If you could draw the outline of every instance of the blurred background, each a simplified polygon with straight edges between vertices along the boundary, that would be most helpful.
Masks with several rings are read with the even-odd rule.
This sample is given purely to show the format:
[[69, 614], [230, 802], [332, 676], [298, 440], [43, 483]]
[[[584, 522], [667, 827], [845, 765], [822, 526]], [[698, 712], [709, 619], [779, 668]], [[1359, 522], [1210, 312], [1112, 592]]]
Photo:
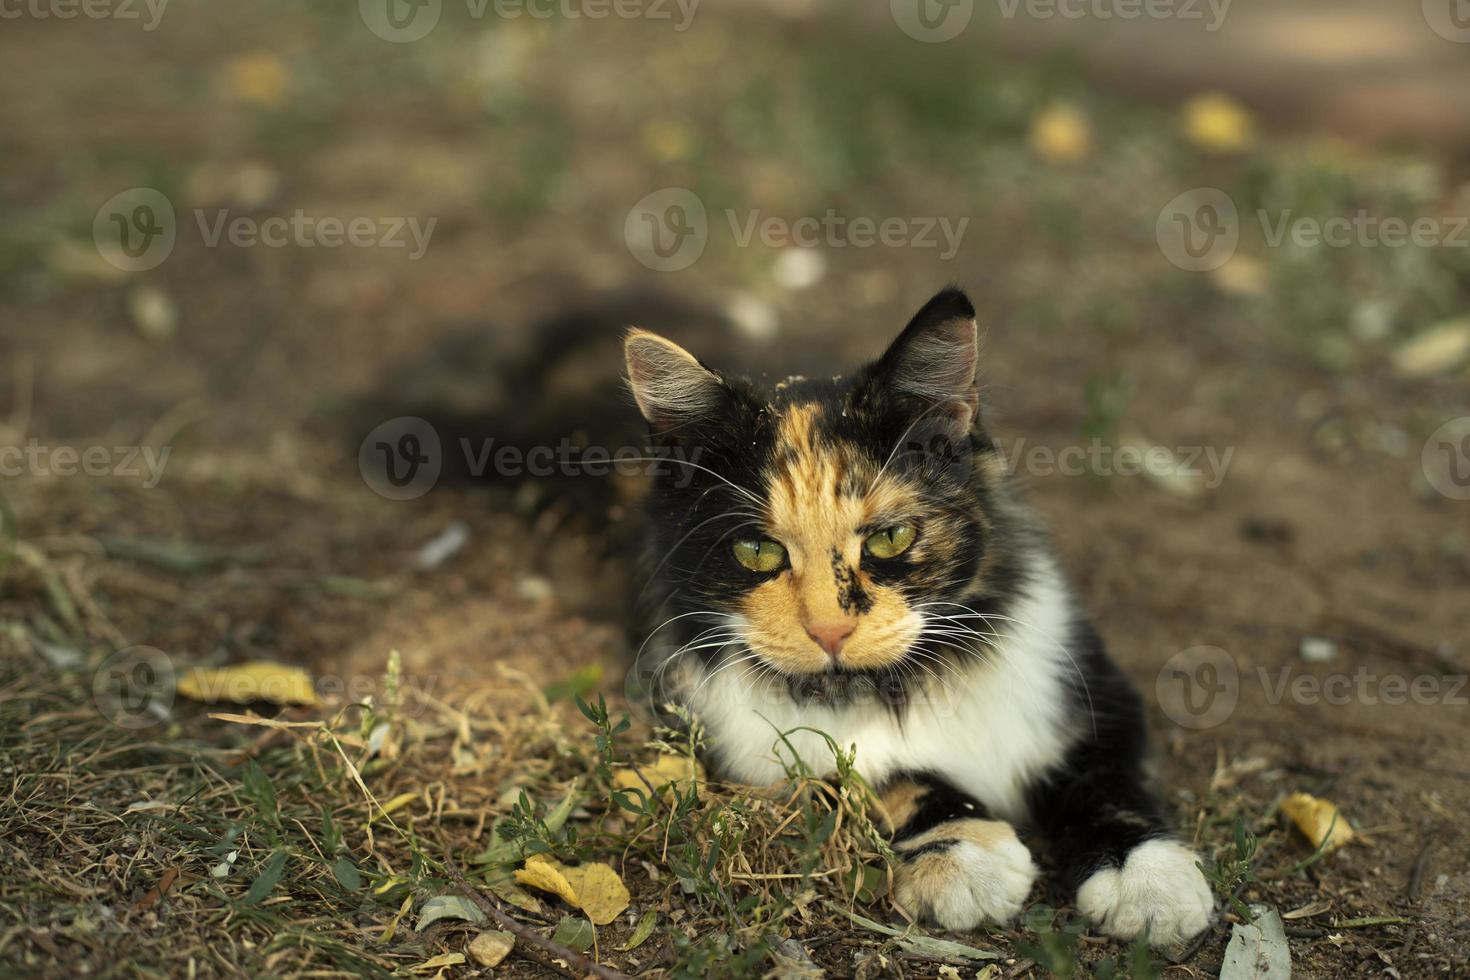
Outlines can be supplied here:
[[[1467, 714], [1456, 702], [1273, 701], [1259, 669], [1455, 678], [1470, 659], [1470, 12], [1463, 1], [1239, 0], [363, 0], [359, 3], [17, 0], [0, 5], [0, 56], [11, 84], [0, 106], [0, 348], [0, 634], [11, 680], [74, 667], [136, 643], [200, 664], [264, 655], [337, 672], [378, 671], [388, 648], [453, 685], [481, 683], [492, 660], [549, 680], [617, 661], [624, 648], [611, 581], [630, 554], [615, 538], [630, 495], [571, 508], [535, 479], [481, 488], [387, 488], [358, 455], [363, 431], [396, 416], [362, 407], [411, 403], [504, 419], [568, 406], [621, 370], [613, 346], [546, 381], [547, 318], [588, 310], [556, 327], [556, 349], [581, 350], [577, 328], [702, 329], [699, 351], [716, 363], [838, 373], [875, 354], [930, 294], [954, 281], [980, 308], [988, 417], [1119, 657], [1145, 690], [1183, 811], [1225, 793], [1224, 816], [1302, 786], [1335, 796], [1363, 827], [1397, 828], [1339, 866], [1342, 910], [1392, 911], [1411, 897], [1439, 911], [1434, 958], [1465, 947]], [[1164, 688], [1160, 666], [1200, 646], [1225, 650], [1242, 677], [1233, 714], [1196, 727]], [[1346, 938], [1321, 962], [1361, 964], [1392, 948], [1406, 977], [1438, 964], [1404, 931]], [[1403, 893], [1428, 840], [1441, 841], [1420, 894]]]

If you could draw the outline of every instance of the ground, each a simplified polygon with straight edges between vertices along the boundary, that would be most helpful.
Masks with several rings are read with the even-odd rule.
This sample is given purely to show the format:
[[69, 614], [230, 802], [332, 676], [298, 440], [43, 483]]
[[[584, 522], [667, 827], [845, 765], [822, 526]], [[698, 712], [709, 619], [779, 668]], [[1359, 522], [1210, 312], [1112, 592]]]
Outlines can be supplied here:
[[[728, 309], [750, 356], [806, 370], [839, 370], [876, 351], [930, 292], [957, 280], [981, 308], [987, 413], [1111, 649], [1145, 694], [1169, 802], [1213, 869], [1235, 859], [1237, 827], [1259, 838], [1247, 879], [1221, 872], [1221, 889], [1284, 914], [1297, 976], [1454, 976], [1470, 956], [1469, 755], [1470, 509], [1430, 434], [1470, 412], [1470, 377], [1457, 350], [1470, 276], [1467, 248], [1272, 245], [1265, 215], [1431, 217], [1450, 230], [1470, 198], [1453, 157], [1304, 135], [1263, 105], [1245, 124], [1182, 125], [1183, 90], [1152, 102], [1106, 92], [1063, 53], [1023, 62], [970, 43], [922, 44], [896, 28], [884, 3], [850, 17], [814, 4], [778, 17], [759, 4], [699, 11], [692, 22], [474, 17], [452, 7], [424, 40], [385, 42], [351, 6], [332, 12], [274, 3], [167, 9], [154, 31], [124, 19], [7, 20], [4, 61], [28, 92], [1, 105], [0, 446], [37, 445], [53, 454], [0, 477], [0, 857], [0, 962], [8, 973], [142, 976], [407, 972], [465, 947], [482, 926], [446, 919], [417, 931], [425, 899], [456, 893], [459, 867], [486, 893], [496, 827], [566, 859], [607, 861], [631, 890], [630, 909], [597, 930], [596, 955], [616, 970], [736, 976], [772, 967], [768, 952], [787, 936], [831, 974], [936, 976], [947, 954], [904, 946], [847, 916], [899, 926], [856, 780], [835, 791], [797, 779], [783, 795], [716, 785], [619, 809], [609, 767], [686, 748], [643, 727], [604, 736], [572, 698], [605, 696], [616, 727], [629, 645], [607, 601], [629, 564], [604, 529], [619, 515], [579, 512], [522, 487], [439, 488], [415, 500], [386, 500], [364, 480], [343, 408], [393, 386], [440, 339], [469, 328], [490, 351], [519, 349], [537, 318], [612, 290], [653, 289]], [[1023, 923], [949, 938], [999, 957], [961, 964], [962, 975], [1047, 976], [1074, 952], [1091, 973], [1131, 952], [1086, 934], [1066, 895], [1037, 893]], [[426, 249], [212, 241], [215, 220], [294, 214], [436, 220]], [[317, 706], [196, 703], [149, 674], [255, 659], [304, 667], [322, 691]], [[94, 245], [94, 216], [111, 196], [138, 186], [160, 191], [176, 211], [173, 251], [153, 269], [119, 270]], [[1167, 201], [1197, 187], [1223, 188], [1241, 216], [1239, 251], [1217, 270], [1189, 271], [1157, 227]], [[803, 251], [742, 234], [751, 219], [821, 217], [829, 213], [965, 228], [957, 245], [859, 246], [848, 228]], [[707, 245], [692, 265], [665, 270], [624, 231], [636, 202], [667, 187], [688, 188], [707, 210]], [[1333, 801], [1358, 838], [1319, 858], [1277, 808], [1299, 790]], [[1239, 904], [1194, 949], [1153, 961], [1165, 976], [1216, 976]], [[1177, 464], [1199, 452], [1199, 477], [1130, 476], [1123, 447], [1167, 446]], [[523, 939], [496, 975], [544, 976], [551, 957]], [[1239, 681], [1211, 701], [1190, 700], [1201, 657]], [[571, 909], [548, 895], [518, 919], [546, 936]], [[424, 545], [460, 523], [468, 543], [441, 564], [418, 561]], [[105, 474], [73, 473], [55, 449], [105, 447]], [[210, 718], [210, 713], [328, 724], [332, 734]], [[571, 796], [565, 828], [515, 814], [522, 789], [543, 820]], [[156, 480], [128, 448], [170, 449]], [[621, 949], [651, 911], [652, 935]]]

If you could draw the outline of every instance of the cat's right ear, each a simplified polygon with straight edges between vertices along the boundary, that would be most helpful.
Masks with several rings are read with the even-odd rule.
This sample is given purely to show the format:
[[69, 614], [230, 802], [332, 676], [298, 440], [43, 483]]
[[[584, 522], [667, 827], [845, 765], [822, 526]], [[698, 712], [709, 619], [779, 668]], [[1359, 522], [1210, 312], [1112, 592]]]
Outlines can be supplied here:
[[628, 381], [641, 413], [656, 433], [669, 433], [684, 425], [717, 415], [725, 403], [728, 390], [718, 375], [701, 364], [694, 356], [678, 345], [654, 333], [635, 328], [627, 334], [624, 344]]

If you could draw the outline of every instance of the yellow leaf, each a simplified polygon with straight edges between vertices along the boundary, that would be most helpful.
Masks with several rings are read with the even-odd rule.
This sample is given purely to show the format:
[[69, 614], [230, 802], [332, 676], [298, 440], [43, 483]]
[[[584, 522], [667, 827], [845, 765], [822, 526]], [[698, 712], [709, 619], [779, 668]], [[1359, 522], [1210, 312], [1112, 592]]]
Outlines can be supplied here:
[[[613, 785], [615, 789], [625, 790], [637, 788], [647, 794], [649, 784], [657, 791], [673, 786], [683, 791], [688, 789], [691, 780], [697, 785], [703, 783], [706, 777], [698, 762], [686, 755], [659, 755], [652, 764], [616, 770], [613, 774]], [[669, 799], [671, 794], [665, 792], [665, 798]]]
[[192, 668], [179, 679], [176, 692], [193, 700], [209, 703], [227, 702], [241, 704], [264, 701], [276, 704], [313, 705], [318, 703], [309, 673], [299, 668], [266, 661], [251, 661], [239, 665], [215, 669], [205, 668]]
[[570, 867], [539, 855], [528, 858], [525, 867], [515, 870], [515, 879], [525, 885], [555, 894], [571, 905], [582, 910], [595, 925], [604, 925], [613, 921], [630, 904], [630, 894], [618, 875], [609, 865], [597, 861], [576, 867]]
[[1269, 287], [1269, 273], [1267, 267], [1258, 260], [1238, 253], [1222, 266], [1212, 271], [1210, 276], [1216, 287], [1222, 292], [1232, 295], [1254, 298], [1265, 294]]
[[460, 965], [467, 961], [463, 953], [453, 952], [439, 955], [410, 968], [413, 973], [426, 973], [434, 971], [441, 971], [449, 966]]
[[289, 71], [284, 63], [276, 56], [268, 53], [254, 53], [239, 56], [231, 60], [224, 66], [222, 79], [225, 90], [233, 98], [266, 108], [273, 108], [282, 104], [289, 94], [292, 84]]
[[[1290, 818], [1315, 848], [1323, 848], [1324, 853], [1329, 853], [1353, 839], [1356, 835], [1346, 817], [1342, 816], [1335, 805], [1329, 801], [1317, 798], [1309, 794], [1298, 792], [1286, 798], [1281, 805], [1282, 812]], [[1323, 847], [1324, 839], [1328, 843]]]
[[1207, 152], [1225, 154], [1238, 152], [1248, 147], [1253, 140], [1253, 123], [1249, 112], [1236, 101], [1221, 93], [1206, 93], [1190, 100], [1183, 109], [1185, 134], [1190, 141]]
[[1462, 318], [1439, 324], [1424, 331], [1398, 348], [1392, 355], [1393, 365], [1401, 376], [1414, 378], [1429, 377], [1453, 370], [1470, 358], [1470, 318]]
[[1074, 107], [1063, 104], [1055, 104], [1041, 111], [1032, 121], [1030, 132], [1030, 144], [1034, 152], [1046, 161], [1054, 163], [1074, 163], [1086, 157], [1091, 150], [1092, 140], [1090, 123], [1085, 115]]
[[414, 800], [419, 798], [421, 794], [417, 791], [410, 791], [397, 795], [381, 806], [371, 819], [378, 819], [391, 814]]
[[577, 894], [562, 872], [563, 865], [540, 856], [528, 858], [524, 867], [515, 871], [514, 875], [517, 881], [530, 887], [556, 894], [569, 904], [580, 907]]

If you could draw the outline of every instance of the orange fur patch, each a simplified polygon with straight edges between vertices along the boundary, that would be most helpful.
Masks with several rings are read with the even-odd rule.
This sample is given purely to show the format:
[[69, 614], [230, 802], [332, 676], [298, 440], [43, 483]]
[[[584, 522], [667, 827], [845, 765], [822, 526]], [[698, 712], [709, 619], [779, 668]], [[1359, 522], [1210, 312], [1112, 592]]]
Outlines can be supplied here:
[[948, 821], [937, 825], [929, 830], [904, 841], [896, 847], [900, 853], [914, 850], [936, 842], [953, 840], [968, 841], [987, 850], [993, 850], [1002, 843], [1018, 840], [1014, 828], [1004, 821], [973, 819], [966, 818]]
[[[880, 476], [877, 466], [842, 445], [824, 445], [817, 437], [818, 405], [798, 403], [787, 410], [779, 421], [776, 443], [776, 464], [768, 474], [767, 522], [770, 533], [786, 548], [791, 568], [754, 589], [746, 597], [742, 611], [750, 626], [747, 639], [777, 668], [792, 675], [826, 671], [830, 662], [826, 653], [807, 635], [806, 623], [846, 623], [854, 628], [837, 660], [838, 664], [853, 669], [879, 668], [899, 661], [918, 634], [919, 622], [898, 590], [874, 582], [861, 568], [863, 534], [860, 529], [886, 515], [898, 515], [912, 505], [910, 492], [896, 481]], [[871, 603], [862, 611], [844, 605], [846, 591], [839, 574], [857, 586]], [[843, 493], [844, 487], [867, 487], [866, 493]]]
[[884, 831], [890, 835], [894, 834], [908, 823], [918, 811], [920, 804], [929, 791], [928, 787], [909, 780], [900, 780], [884, 790], [880, 796], [880, 822]]

